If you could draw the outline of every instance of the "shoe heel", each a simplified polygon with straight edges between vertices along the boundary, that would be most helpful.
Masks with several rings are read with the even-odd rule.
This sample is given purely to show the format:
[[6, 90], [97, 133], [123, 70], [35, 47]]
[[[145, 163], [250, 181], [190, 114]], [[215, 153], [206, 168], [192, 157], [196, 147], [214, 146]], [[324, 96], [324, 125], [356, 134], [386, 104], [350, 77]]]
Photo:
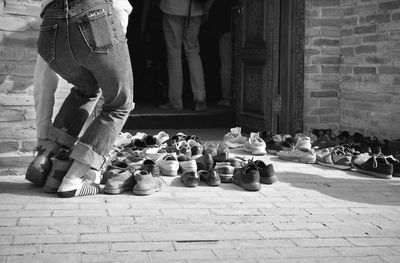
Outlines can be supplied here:
[[68, 198], [75, 197], [76, 195], [77, 190], [76, 189], [74, 190], [62, 192], [57, 192], [58, 197], [63, 198]]

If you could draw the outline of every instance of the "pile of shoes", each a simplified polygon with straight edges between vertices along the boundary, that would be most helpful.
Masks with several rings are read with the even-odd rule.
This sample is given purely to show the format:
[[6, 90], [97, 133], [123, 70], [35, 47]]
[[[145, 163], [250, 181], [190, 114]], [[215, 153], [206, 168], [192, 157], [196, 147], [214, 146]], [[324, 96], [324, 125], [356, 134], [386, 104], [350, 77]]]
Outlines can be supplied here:
[[106, 167], [103, 171], [102, 183], [105, 184], [104, 193], [111, 194], [119, 194], [130, 190], [136, 195], [148, 195], [159, 191], [166, 186], [163, 176], [172, 177], [180, 176], [181, 183], [188, 187], [197, 187], [201, 181], [210, 186], [217, 186], [223, 183], [234, 183], [249, 191], [260, 190], [260, 183], [271, 184], [277, 181], [272, 164], [268, 165], [261, 161], [246, 160], [230, 153], [230, 148], [242, 147], [247, 151], [257, 155], [266, 154], [265, 143], [258, 133], [252, 133], [249, 138], [242, 136], [240, 128], [234, 128], [225, 135], [222, 142], [211, 141], [202, 143], [196, 135], [187, 135], [183, 133], [178, 133], [172, 136], [162, 131], [155, 135], [150, 135], [140, 132], [133, 135], [129, 133], [120, 133], [114, 144], [114, 148], [109, 154]]
[[393, 177], [400, 177], [400, 140], [381, 140], [376, 137], [366, 137], [357, 132], [351, 135], [346, 131], [342, 131], [337, 135], [330, 129], [313, 129], [309, 134], [299, 133], [293, 137], [288, 134], [276, 134], [266, 139], [266, 151], [270, 154], [275, 154], [281, 159], [291, 161], [311, 164], [316, 163], [326, 166], [344, 170], [348, 170], [352, 169], [378, 178], [389, 179]]

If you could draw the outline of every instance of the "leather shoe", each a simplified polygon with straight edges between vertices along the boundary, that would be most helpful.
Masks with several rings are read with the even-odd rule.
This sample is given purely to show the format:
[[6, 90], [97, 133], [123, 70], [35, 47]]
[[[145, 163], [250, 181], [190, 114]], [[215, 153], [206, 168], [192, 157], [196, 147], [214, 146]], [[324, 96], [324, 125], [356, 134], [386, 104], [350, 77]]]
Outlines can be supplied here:
[[29, 165], [26, 172], [25, 178], [36, 185], [42, 187], [46, 183], [47, 177], [51, 169], [52, 163], [50, 157], [43, 154], [45, 150], [46, 149], [42, 149], [40, 150], [39, 150], [38, 154], [34, 159]]

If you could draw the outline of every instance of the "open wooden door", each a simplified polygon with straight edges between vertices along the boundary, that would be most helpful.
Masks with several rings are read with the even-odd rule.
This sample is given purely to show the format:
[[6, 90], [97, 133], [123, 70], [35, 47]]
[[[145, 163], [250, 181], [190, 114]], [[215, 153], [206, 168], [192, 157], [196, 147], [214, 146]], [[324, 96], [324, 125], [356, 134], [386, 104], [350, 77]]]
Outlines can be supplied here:
[[[302, 124], [304, 76], [304, 0], [239, 0], [239, 7], [235, 10], [234, 23], [236, 39], [233, 39], [233, 74], [232, 78], [235, 98], [236, 98], [236, 124], [248, 132], [253, 131], [258, 131], [264, 134], [293, 133], [302, 130]], [[303, 3], [302, 7], [297, 3]]]
[[271, 133], [275, 133], [277, 129], [277, 113], [280, 107], [280, 100], [278, 96], [278, 79], [279, 37], [280, 1], [272, 0], [241, 0], [239, 9], [237, 34], [236, 81], [236, 117], [237, 125], [248, 131], [257, 131]]

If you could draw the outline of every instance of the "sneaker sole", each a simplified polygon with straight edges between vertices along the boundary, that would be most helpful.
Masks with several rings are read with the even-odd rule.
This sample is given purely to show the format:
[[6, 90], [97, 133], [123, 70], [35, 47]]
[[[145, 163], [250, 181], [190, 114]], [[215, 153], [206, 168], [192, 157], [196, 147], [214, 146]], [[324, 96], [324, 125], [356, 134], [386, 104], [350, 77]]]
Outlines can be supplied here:
[[239, 186], [248, 191], [259, 191], [261, 188], [261, 184], [259, 182], [249, 183], [242, 183], [242, 182], [237, 180], [234, 178], [233, 177], [232, 182], [235, 184]]
[[137, 190], [133, 189], [133, 193], [134, 195], [143, 196], [150, 195], [155, 193], [161, 190], [163, 188], [156, 188], [158, 189], [144, 190]]
[[352, 165], [352, 169], [353, 167], [356, 171], [373, 176], [378, 178], [385, 179], [392, 179], [392, 175], [389, 175], [375, 172], [361, 169], [357, 167], [353, 164]]
[[104, 193], [114, 195], [129, 191], [133, 189], [132, 187], [126, 187], [128, 188], [112, 189], [108, 189], [104, 188], [103, 191]]
[[44, 185], [43, 188], [42, 188], [45, 193], [54, 194], [52, 193], [57, 193], [58, 188], [54, 188]]
[[272, 184], [276, 182], [277, 180], [277, 176], [275, 175], [268, 177], [260, 177], [260, 183], [265, 184], [271, 185]]
[[233, 175], [231, 174], [219, 174], [221, 181], [221, 183], [232, 183], [232, 181]]
[[316, 163], [316, 160], [315, 159], [311, 159], [295, 158], [290, 158], [279, 156], [277, 156], [281, 159], [289, 161], [297, 162], [301, 163], [312, 164]]
[[320, 162], [321, 161], [317, 161], [318, 164], [329, 167], [338, 169], [343, 170], [350, 170], [352, 167], [349, 165], [350, 166], [342, 165], [331, 164]]

